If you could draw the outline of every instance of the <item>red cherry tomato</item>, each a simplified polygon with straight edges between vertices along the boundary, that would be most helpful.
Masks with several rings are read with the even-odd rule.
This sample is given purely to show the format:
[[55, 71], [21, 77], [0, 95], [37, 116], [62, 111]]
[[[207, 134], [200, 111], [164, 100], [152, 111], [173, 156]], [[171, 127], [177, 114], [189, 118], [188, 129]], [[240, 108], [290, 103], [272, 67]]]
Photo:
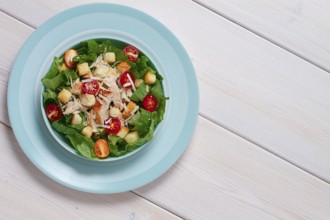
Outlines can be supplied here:
[[152, 112], [156, 110], [158, 103], [157, 99], [156, 98], [156, 97], [149, 93], [149, 94], [146, 95], [142, 101], [142, 104], [145, 109], [150, 112]]
[[106, 128], [107, 133], [112, 134], [117, 134], [121, 128], [121, 124], [120, 120], [116, 117], [110, 117], [105, 121], [105, 125], [109, 126], [109, 128]]
[[45, 111], [47, 116], [50, 121], [52, 121], [52, 122], [60, 119], [62, 115], [62, 111], [59, 105], [55, 104], [49, 104], [48, 106], [47, 104]]
[[90, 80], [92, 81], [84, 82], [82, 83], [82, 87], [81, 87], [83, 92], [89, 94], [96, 94], [99, 89], [99, 83], [95, 80]]
[[135, 83], [135, 79], [131, 72], [127, 71], [125, 72], [121, 75], [119, 80], [121, 85], [126, 89], [128, 89], [132, 88], [132, 85], [130, 79], [129, 81], [129, 76], [134, 84]]
[[127, 58], [133, 62], [136, 62], [139, 54], [139, 50], [135, 47], [131, 45], [129, 45], [125, 47], [124, 46], [123, 50], [127, 57]]
[[67, 67], [70, 68], [75, 68], [77, 64], [77, 62], [74, 62], [72, 59], [77, 56], [79, 55], [78, 51], [77, 51], [73, 49], [70, 49], [66, 51], [64, 55], [64, 61]]

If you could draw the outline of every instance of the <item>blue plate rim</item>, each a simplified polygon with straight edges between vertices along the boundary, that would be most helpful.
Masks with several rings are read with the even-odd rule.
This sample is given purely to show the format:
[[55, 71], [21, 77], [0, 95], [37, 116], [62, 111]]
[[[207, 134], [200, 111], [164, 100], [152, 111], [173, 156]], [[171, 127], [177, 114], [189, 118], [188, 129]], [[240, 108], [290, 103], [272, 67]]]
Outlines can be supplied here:
[[[68, 9], [56, 15], [49, 19], [33, 32], [21, 48], [13, 66], [9, 79], [7, 97], [9, 118], [16, 138], [21, 148], [35, 166], [52, 179], [68, 187], [81, 191], [96, 193], [116, 193], [131, 190], [142, 186], [152, 181], [163, 174], [165, 172], [176, 162], [183, 153], [190, 141], [196, 126], [199, 109], [199, 95], [196, 74], [187, 52], [179, 41], [171, 31], [157, 20], [143, 12], [123, 5], [107, 3], [94, 3], [79, 6]], [[129, 186], [120, 187], [108, 189], [107, 188], [99, 189], [83, 188], [57, 178], [57, 177], [48, 172], [40, 161], [35, 160], [30, 157], [27, 147], [24, 143], [26, 139], [21, 135], [22, 129], [20, 123], [13, 110], [18, 105], [15, 102], [15, 95], [18, 95], [15, 91], [15, 82], [20, 76], [20, 68], [17, 67], [23, 63], [29, 52], [33, 47], [38, 39], [42, 38], [45, 33], [51, 28], [56, 25], [60, 25], [61, 23], [75, 14], [78, 15], [81, 13], [96, 11], [104, 11], [107, 7], [115, 7], [121, 10], [127, 10], [146, 21], [150, 22], [157, 27], [160, 32], [165, 33], [171, 40], [171, 44], [175, 45], [179, 52], [188, 62], [186, 66], [188, 72], [190, 72], [189, 91], [190, 92], [189, 101], [190, 108], [188, 113], [190, 117], [186, 117], [184, 123], [185, 127], [185, 131], [181, 138], [176, 141], [177, 148], [171, 151], [157, 163], [156, 168], [152, 167], [141, 175], [139, 176], [139, 180]]]

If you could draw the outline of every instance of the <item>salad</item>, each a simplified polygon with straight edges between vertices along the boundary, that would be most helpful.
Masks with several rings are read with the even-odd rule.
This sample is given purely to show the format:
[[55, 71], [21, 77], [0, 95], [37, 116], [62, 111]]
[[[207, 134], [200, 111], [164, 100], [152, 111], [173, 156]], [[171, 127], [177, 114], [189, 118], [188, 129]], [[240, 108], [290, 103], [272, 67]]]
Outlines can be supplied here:
[[114, 40], [97, 40], [93, 39], [82, 42], [74, 48], [70, 48], [60, 57], [55, 57], [48, 72], [41, 80], [44, 87], [43, 95], [43, 104], [46, 115], [53, 129], [64, 136], [70, 145], [82, 156], [91, 159], [101, 159], [122, 156], [138, 148], [152, 139], [155, 128], [163, 119], [167, 97], [165, 98], [162, 83], [163, 79], [147, 56], [138, 50], [135, 46]]

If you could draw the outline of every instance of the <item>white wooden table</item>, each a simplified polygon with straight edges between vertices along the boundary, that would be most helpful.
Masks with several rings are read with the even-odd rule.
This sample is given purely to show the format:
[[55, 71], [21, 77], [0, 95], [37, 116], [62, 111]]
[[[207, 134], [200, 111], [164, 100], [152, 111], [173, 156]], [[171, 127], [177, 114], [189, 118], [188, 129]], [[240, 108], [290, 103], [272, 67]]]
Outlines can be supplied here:
[[125, 193], [106, 195], [89, 194], [73, 190], [54, 182], [35, 167], [25, 155], [17, 143], [11, 128], [7, 108], [7, 83], [14, 60], [24, 42], [35, 29], [50, 17], [66, 9], [79, 5], [96, 1], [57, 0], [51, 1], [0, 0], [0, 202], [0, 219], [233, 219], [305, 219], [330, 220], [330, 18], [330, 2], [326, 0], [235, 0], [161, 1], [141, 0], [107, 1], [133, 7], [151, 15], [169, 28], [178, 38], [187, 50], [196, 69], [200, 91], [200, 112], [194, 136], [184, 154], [171, 169], [155, 181], [141, 188]]

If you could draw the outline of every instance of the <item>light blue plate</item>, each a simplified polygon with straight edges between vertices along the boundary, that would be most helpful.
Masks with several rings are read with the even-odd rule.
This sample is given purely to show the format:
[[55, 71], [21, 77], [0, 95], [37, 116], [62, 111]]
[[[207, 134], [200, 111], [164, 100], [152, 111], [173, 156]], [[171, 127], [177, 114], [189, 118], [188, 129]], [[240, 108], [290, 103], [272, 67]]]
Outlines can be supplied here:
[[[36, 30], [26, 42], [18, 55], [10, 76], [8, 92], [8, 109], [11, 123], [16, 137], [22, 149], [32, 162], [44, 173], [59, 183], [77, 190], [96, 193], [115, 193], [131, 190], [147, 184], [162, 174], [174, 164], [185, 150], [193, 134], [198, 114], [198, 87], [194, 70], [188, 55], [183, 47], [173, 34], [164, 26], [153, 18], [141, 12], [131, 8], [112, 4], [89, 4], [70, 9], [55, 16], [46, 22]], [[153, 140], [145, 147], [131, 158], [113, 162], [98, 163], [77, 157], [60, 146], [51, 135], [43, 118], [43, 111], [40, 104], [40, 100], [42, 88], [40, 81], [49, 68], [54, 56], [59, 56], [67, 49], [83, 40], [102, 38], [117, 39], [137, 46], [150, 58], [164, 79], [164, 89], [166, 96], [171, 97], [168, 101], [164, 120], [157, 128]]]

